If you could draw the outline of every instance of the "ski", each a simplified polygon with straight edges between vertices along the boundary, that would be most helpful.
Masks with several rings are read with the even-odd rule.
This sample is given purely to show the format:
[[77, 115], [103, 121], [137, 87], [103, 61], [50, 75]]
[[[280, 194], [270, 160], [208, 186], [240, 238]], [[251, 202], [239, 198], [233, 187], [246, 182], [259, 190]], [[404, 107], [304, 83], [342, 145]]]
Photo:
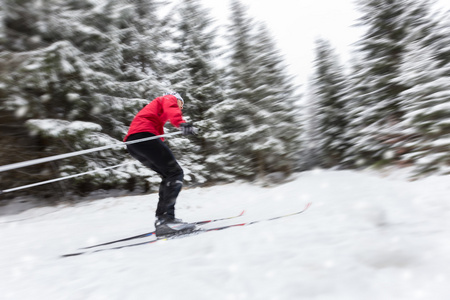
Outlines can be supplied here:
[[[70, 257], [77, 256], [90, 253], [94, 253], [104, 251], [114, 250], [139, 246], [144, 245], [151, 244], [162, 241], [166, 241], [172, 239], [176, 239], [190, 236], [208, 232], [217, 231], [223, 230], [236, 227], [241, 227], [250, 225], [262, 222], [265, 222], [284, 218], [300, 214], [306, 211], [310, 207], [312, 203], [311, 202], [306, 204], [306, 205], [302, 210], [287, 214], [270, 218], [241, 223], [234, 224], [216, 227], [204, 229], [199, 229], [189, 233], [176, 235], [168, 237], [157, 238], [153, 240], [135, 243], [118, 246], [109, 248], [99, 249], [95, 249], [90, 251], [86, 251], [62, 255], [62, 257]], [[200, 221], [203, 223], [196, 222], [197, 225], [205, 224], [216, 221], [212, 220], [210, 221]], [[227, 219], [236, 218], [234, 217], [224, 218]]]
[[[133, 236], [108, 242], [103, 243], [90, 246], [86, 247], [80, 248], [80, 250], [92, 249], [97, 247], [109, 245], [121, 242], [130, 241], [128, 240], [138, 239], [142, 238], [149, 237], [155, 234], [155, 230], [150, 232]], [[244, 214], [245, 210], [244, 210], [238, 215], [228, 217], [199, 221], [194, 222], [191, 224], [200, 225], [221, 221], [228, 220], [240, 217]]]
[[206, 229], [201, 229], [198, 231], [202, 232], [206, 232], [217, 231], [230, 228], [246, 226], [262, 222], [272, 221], [275, 220], [292, 216], [300, 214], [304, 212], [310, 207], [312, 203], [310, 202], [306, 204], [306, 206], [302, 210], [295, 212], [283, 215], [270, 218], [266, 219], [257, 220], [243, 223], [229, 225], [218, 227]]

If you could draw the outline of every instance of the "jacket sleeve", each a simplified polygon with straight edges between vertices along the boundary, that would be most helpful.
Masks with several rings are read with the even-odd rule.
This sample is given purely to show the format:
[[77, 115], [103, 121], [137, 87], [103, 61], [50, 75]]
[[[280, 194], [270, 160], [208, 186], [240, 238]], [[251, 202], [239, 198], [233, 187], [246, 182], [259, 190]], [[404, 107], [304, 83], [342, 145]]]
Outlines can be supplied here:
[[185, 123], [185, 121], [182, 116], [182, 112], [177, 103], [177, 98], [172, 95], [168, 95], [164, 97], [163, 104], [163, 109], [164, 113], [173, 126], [179, 128], [181, 123]]

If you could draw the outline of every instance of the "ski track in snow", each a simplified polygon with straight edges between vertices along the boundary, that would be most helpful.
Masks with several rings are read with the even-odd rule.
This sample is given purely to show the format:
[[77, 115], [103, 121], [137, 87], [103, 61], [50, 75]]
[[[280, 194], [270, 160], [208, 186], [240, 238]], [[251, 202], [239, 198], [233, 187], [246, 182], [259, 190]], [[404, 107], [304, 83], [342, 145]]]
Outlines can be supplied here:
[[55, 208], [34, 208], [18, 214], [0, 217], [0, 299], [109, 299], [318, 299], [322, 300], [419, 299], [450, 300], [450, 176], [433, 177], [413, 182], [394, 177], [384, 177], [366, 172], [346, 171], [311, 171], [296, 174], [293, 181], [278, 186], [267, 188], [245, 183], [238, 183], [206, 188], [197, 188], [182, 191], [177, 204], [177, 216], [187, 221], [194, 221], [235, 215], [245, 209], [247, 213], [237, 219], [208, 224], [204, 228], [269, 218], [301, 210], [308, 201], [313, 205], [303, 214], [271, 221], [146, 245], [65, 258], [60, 258], [62, 254], [75, 252], [82, 247], [152, 231], [157, 194], [111, 198]]

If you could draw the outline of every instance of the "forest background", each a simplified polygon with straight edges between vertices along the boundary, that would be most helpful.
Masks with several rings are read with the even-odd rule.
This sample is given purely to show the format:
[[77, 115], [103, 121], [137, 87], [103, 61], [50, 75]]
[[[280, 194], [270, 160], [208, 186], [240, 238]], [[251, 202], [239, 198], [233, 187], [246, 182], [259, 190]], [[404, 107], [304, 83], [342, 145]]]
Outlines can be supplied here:
[[[357, 23], [365, 28], [348, 65], [343, 66], [331, 43], [323, 38], [316, 41], [314, 74], [301, 96], [283, 57], [265, 24], [250, 17], [245, 6], [238, 0], [230, 1], [230, 21], [226, 31], [220, 29], [200, 0], [183, 0], [167, 12], [168, 2], [153, 0], [45, 0], [2, 0], [0, 11], [0, 165], [60, 154], [116, 143], [122, 140], [134, 115], [151, 100], [169, 90], [177, 90], [185, 100], [184, 116], [203, 132], [198, 136], [169, 138], [167, 142], [184, 168], [186, 186], [213, 184], [240, 180], [273, 183], [289, 177], [292, 173], [317, 167], [348, 169], [390, 166], [413, 168], [415, 177], [450, 173], [450, 19], [447, 12], [437, 13], [431, 9], [432, 2], [424, 0], [361, 0], [356, 2], [361, 15]], [[133, 160], [124, 149], [110, 149], [104, 151], [0, 173], [1, 190], [56, 178], [114, 166], [118, 167], [75, 178], [3, 195], [2, 198], [32, 195], [42, 200], [73, 199], [110, 190], [137, 193], [157, 190], [160, 180], [156, 174]], [[168, 125], [166, 132], [177, 130]]]

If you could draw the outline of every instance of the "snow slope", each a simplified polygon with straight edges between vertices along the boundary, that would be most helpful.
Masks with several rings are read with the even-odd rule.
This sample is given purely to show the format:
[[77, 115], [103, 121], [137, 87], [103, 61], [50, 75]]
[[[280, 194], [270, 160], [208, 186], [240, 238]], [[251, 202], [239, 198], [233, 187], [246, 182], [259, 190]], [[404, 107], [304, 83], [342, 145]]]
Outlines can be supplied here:
[[435, 177], [413, 182], [361, 172], [343, 171], [312, 171], [298, 174], [294, 180], [279, 186], [267, 188], [241, 183], [213, 187], [184, 190], [180, 196], [177, 206], [178, 217], [190, 221], [223, 217], [237, 214], [245, 208], [246, 214], [238, 219], [220, 222], [215, 225], [263, 219], [300, 210], [311, 200], [312, 206], [303, 214], [276, 220], [147, 245], [66, 258], [60, 258], [61, 254], [77, 251], [81, 247], [151, 231], [153, 226], [157, 195], [109, 198], [73, 206], [31, 209], [16, 215], [2, 216], [0, 222], [0, 299], [109, 299], [331, 299], [397, 299], [450, 299], [450, 177]]

